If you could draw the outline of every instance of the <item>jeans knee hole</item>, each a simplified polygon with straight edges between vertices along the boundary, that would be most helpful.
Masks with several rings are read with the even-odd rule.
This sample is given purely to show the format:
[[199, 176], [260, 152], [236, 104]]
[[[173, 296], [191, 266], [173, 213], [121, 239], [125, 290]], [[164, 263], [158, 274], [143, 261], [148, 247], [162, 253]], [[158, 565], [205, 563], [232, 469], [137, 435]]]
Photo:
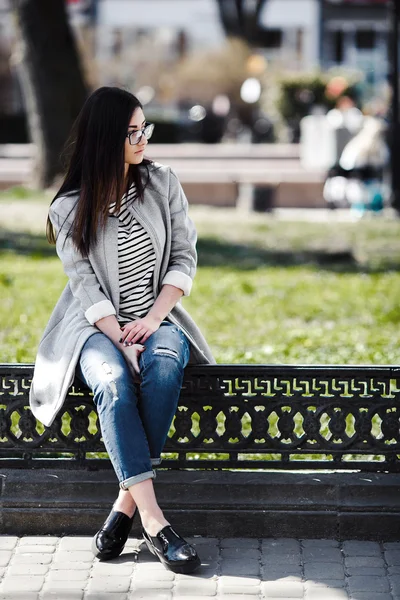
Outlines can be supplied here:
[[112, 368], [107, 362], [103, 362], [102, 365], [106, 378], [107, 384], [108, 384], [112, 394], [113, 394], [113, 401], [119, 400], [118, 396], [118, 392], [117, 387]]
[[155, 349], [154, 348], [153, 354], [155, 355], [164, 356], [168, 356], [172, 357], [176, 359], [179, 359], [178, 353], [174, 350], [172, 350], [168, 348], [159, 347]]

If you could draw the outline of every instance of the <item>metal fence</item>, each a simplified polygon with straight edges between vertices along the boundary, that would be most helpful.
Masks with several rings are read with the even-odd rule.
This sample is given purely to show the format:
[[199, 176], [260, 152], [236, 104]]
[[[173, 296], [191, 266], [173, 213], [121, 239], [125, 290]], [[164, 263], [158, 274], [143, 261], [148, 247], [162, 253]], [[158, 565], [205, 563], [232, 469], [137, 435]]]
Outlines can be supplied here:
[[[206, 365], [187, 367], [178, 408], [164, 450], [162, 468], [263, 469], [345, 469], [400, 472], [400, 366], [288, 366], [266, 365]], [[46, 428], [33, 417], [28, 401], [33, 365], [19, 364], [0, 364], [0, 458], [3, 467], [22, 467], [111, 468], [102, 439], [96, 410], [89, 390], [75, 382], [62, 409], [51, 427]]]

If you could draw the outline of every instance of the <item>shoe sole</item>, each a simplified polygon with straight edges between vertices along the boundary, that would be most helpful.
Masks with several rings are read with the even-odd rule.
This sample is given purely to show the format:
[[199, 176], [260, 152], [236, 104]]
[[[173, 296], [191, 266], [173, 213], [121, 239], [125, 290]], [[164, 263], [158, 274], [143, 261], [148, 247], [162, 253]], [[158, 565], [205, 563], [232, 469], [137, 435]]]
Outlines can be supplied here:
[[175, 573], [182, 574], [187, 574], [191, 573], [198, 568], [201, 564], [200, 558], [197, 556], [196, 560], [191, 561], [185, 564], [179, 565], [172, 565], [163, 559], [153, 548], [150, 542], [144, 537], [143, 538], [150, 552], [159, 559], [162, 564], [168, 569]]

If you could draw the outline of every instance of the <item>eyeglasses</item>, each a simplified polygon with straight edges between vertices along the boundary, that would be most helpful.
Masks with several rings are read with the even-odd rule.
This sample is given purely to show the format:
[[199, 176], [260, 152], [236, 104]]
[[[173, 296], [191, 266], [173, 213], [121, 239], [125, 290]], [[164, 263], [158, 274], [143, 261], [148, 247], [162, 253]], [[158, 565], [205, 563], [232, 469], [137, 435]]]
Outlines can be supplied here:
[[130, 145], [137, 145], [141, 141], [143, 134], [148, 141], [150, 139], [153, 133], [154, 129], [154, 124], [146, 122], [144, 127], [141, 129], [132, 131], [128, 133], [126, 137], [128, 138]]

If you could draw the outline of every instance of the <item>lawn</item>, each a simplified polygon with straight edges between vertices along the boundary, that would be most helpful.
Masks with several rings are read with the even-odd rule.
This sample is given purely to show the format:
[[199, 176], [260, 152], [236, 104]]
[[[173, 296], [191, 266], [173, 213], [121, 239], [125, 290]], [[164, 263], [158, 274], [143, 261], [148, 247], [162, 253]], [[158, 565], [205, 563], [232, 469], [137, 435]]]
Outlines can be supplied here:
[[[203, 331], [219, 363], [354, 364], [398, 364], [400, 340], [400, 220], [381, 218], [342, 222], [333, 217], [332, 222], [312, 223], [280, 220], [268, 215], [244, 215], [231, 210], [192, 207], [191, 213], [199, 233], [199, 267], [191, 296], [182, 301]], [[33, 362], [39, 339], [54, 305], [66, 281], [61, 265], [52, 248], [44, 241], [43, 230], [46, 201], [29, 196], [21, 198], [1, 199], [2, 225], [0, 232], [0, 362]]]

